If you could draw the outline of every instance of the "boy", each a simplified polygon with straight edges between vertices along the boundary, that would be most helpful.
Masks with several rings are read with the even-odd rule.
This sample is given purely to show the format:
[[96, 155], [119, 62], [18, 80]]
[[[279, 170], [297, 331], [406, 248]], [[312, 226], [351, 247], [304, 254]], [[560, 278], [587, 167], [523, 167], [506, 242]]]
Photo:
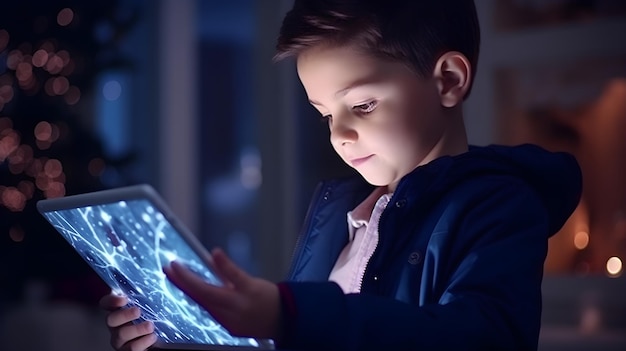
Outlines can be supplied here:
[[[313, 198], [288, 281], [276, 284], [246, 275], [219, 250], [213, 252], [215, 268], [227, 283], [225, 287], [211, 286], [175, 262], [164, 270], [169, 279], [204, 307], [234, 335], [274, 339], [280, 347], [292, 349], [331, 350], [532, 350], [537, 348], [541, 311], [541, 283], [548, 238], [561, 227], [578, 203], [581, 189], [580, 171], [572, 157], [527, 145], [516, 147], [468, 147], [461, 104], [471, 90], [479, 49], [479, 29], [474, 3], [469, 0], [297, 0], [285, 18], [279, 38], [277, 58], [296, 57], [299, 77], [313, 106], [328, 122], [331, 143], [340, 157], [364, 178], [322, 182]], [[150, 323], [132, 325], [127, 323], [139, 316], [136, 308], [119, 310], [127, 300], [107, 295], [101, 304], [112, 312], [107, 320], [115, 349], [143, 350], [155, 341]]]

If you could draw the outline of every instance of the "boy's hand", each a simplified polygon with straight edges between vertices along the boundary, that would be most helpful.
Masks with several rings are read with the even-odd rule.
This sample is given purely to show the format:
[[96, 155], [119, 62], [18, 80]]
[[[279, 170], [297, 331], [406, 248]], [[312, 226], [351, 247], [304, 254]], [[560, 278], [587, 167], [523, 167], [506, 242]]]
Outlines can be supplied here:
[[233, 335], [277, 340], [280, 336], [281, 330], [281, 308], [278, 287], [273, 283], [262, 279], [251, 277], [232, 262], [223, 251], [217, 249], [212, 251], [213, 266], [215, 273], [224, 281], [224, 286], [220, 287], [207, 283], [200, 277], [177, 262], [172, 262], [170, 266], [164, 268], [164, 272], [171, 281], [184, 292], [203, 307], [221, 324]]
[[124, 308], [129, 301], [126, 297], [110, 294], [104, 296], [100, 301], [100, 307], [111, 312], [107, 315], [106, 322], [111, 334], [111, 345], [115, 350], [122, 351], [139, 351], [146, 350], [156, 342], [157, 338], [154, 332], [154, 326], [150, 321], [145, 321], [139, 324], [133, 324], [132, 322], [140, 317], [140, 312], [139, 308], [135, 307]]

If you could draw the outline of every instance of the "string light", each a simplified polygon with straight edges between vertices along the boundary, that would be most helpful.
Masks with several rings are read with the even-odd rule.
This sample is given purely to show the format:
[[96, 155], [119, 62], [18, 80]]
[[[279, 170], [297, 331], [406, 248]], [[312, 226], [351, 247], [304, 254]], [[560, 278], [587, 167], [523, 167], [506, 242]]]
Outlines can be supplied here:
[[32, 181], [23, 180], [21, 181], [20, 181], [17, 187], [26, 197], [29, 200], [33, 198], [35, 190], [35, 186]]
[[81, 94], [80, 90], [78, 88], [74, 86], [70, 86], [64, 96], [65, 100], [68, 105], [75, 105], [80, 100]]
[[609, 258], [606, 264], [606, 269], [609, 276], [619, 276], [622, 270], [622, 262], [620, 258], [614, 256], [614, 257]]
[[[0, 164], [8, 175], [4, 183], [11, 182], [16, 179], [14, 184], [0, 185], [0, 208], [13, 212], [24, 211], [32, 199], [49, 198], [65, 196], [66, 190], [65, 156], [53, 156], [55, 150], [47, 151], [59, 140], [69, 140], [74, 132], [64, 120], [66, 113], [61, 110], [62, 118], [57, 118], [53, 115], [46, 120], [42, 116], [20, 115], [20, 109], [27, 99], [16, 99], [17, 96], [43, 94], [42, 103], [62, 103], [47, 110], [44, 105], [34, 107], [37, 111], [57, 113], [57, 107], [65, 108], [78, 104], [84, 92], [83, 86], [71, 85], [75, 82], [89, 83], [94, 73], [90, 68], [94, 63], [85, 59], [95, 53], [90, 52], [82, 58], [81, 52], [66, 50], [70, 46], [65, 47], [63, 33], [57, 39], [49, 35], [57, 30], [52, 28], [57, 23], [61, 28], [79, 24], [79, 13], [74, 9], [68, 7], [44, 15], [33, 16], [31, 26], [34, 35], [28, 35], [28, 41], [14, 43], [15, 37], [9, 35], [10, 28], [0, 28], [0, 53], [4, 70], [0, 71], [0, 111], [15, 113], [15, 116], [0, 116]], [[88, 172], [95, 177], [101, 176], [107, 166], [102, 158], [92, 158], [88, 164]], [[24, 240], [24, 230], [17, 225], [9, 230], [10, 239], [17, 242]], [[121, 93], [121, 85], [117, 82], [117, 86], [109, 85], [107, 98], [117, 99]], [[96, 49], [89, 43], [77, 42], [87, 50]], [[77, 32], [73, 31], [68, 38], [72, 42]], [[34, 128], [30, 130], [23, 129], [31, 123]], [[23, 23], [22, 19], [17, 16], [18, 23]], [[10, 105], [16, 109], [7, 110]], [[78, 162], [70, 158], [68, 162]]]
[[52, 134], [52, 128], [51, 124], [45, 121], [40, 121], [36, 126], [34, 132], [35, 138], [38, 140], [44, 141], [48, 141], [50, 138]]
[[8, 55], [6, 61], [6, 67], [12, 70], [15, 70], [20, 62], [22, 62], [23, 55], [21, 51], [16, 49], [10, 51]]
[[49, 55], [48, 52], [44, 49], [39, 49], [33, 54], [32, 61], [33, 66], [38, 67], [42, 67], [47, 63]]
[[88, 167], [88, 171], [92, 176], [97, 177], [101, 176], [104, 172], [105, 168], [105, 163], [103, 159], [99, 158], [94, 158], [89, 162]]
[[52, 84], [52, 88], [53, 92], [57, 95], [64, 95], [69, 89], [69, 82], [67, 78], [63, 76], [58, 76], [60, 77], [55, 78]]
[[26, 202], [26, 197], [21, 191], [14, 187], [6, 187], [2, 193], [1, 199], [2, 203], [5, 207], [11, 211], [16, 212], [22, 211], [24, 209]]
[[588, 233], [584, 231], [580, 231], [575, 234], [574, 239], [574, 243], [575, 247], [579, 250], [583, 250], [584, 249], [588, 246], [589, 242], [589, 235]]
[[63, 169], [62, 165], [60, 161], [56, 159], [51, 159], [47, 161], [46, 162], [44, 166], [44, 172], [47, 177], [52, 179], [56, 178], [61, 175]]
[[74, 18], [74, 12], [69, 8], [65, 8], [61, 10], [60, 10], [57, 16], [57, 23], [61, 26], [66, 26], [70, 24]]
[[14, 91], [12, 86], [8, 85], [0, 85], [0, 103], [4, 104], [8, 103], [13, 99], [14, 95]]

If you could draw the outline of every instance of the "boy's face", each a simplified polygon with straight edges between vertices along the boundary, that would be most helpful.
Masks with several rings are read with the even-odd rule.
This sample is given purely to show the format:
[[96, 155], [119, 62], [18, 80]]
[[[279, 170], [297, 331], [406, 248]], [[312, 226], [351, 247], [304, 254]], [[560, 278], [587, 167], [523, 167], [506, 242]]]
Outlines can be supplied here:
[[401, 178], [418, 166], [437, 158], [433, 151], [442, 138], [446, 123], [446, 118], [435, 79], [422, 79], [403, 64], [379, 59], [362, 53], [351, 47], [330, 47], [324, 46], [307, 49], [297, 59], [298, 74], [311, 103], [323, 116], [327, 116], [332, 146], [345, 163], [354, 168], [371, 184], [379, 186], [388, 186], [392, 192]]

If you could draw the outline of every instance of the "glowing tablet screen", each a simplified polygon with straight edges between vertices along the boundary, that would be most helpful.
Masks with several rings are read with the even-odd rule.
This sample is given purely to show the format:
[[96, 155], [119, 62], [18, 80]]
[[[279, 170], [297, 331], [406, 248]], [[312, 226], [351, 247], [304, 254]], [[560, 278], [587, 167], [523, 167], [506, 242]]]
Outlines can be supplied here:
[[201, 344], [261, 347], [256, 339], [233, 337], [203, 309], [167, 280], [162, 271], [163, 266], [176, 259], [203, 277], [207, 281], [214, 284], [221, 285], [218, 279], [206, 266], [198, 255], [158, 209], [148, 199], [135, 199], [84, 207], [41, 212], [46, 218], [90, 265], [113, 290], [128, 296], [130, 303], [141, 308], [142, 314], [141, 319], [152, 321], [155, 325], [155, 331], [162, 344]]

